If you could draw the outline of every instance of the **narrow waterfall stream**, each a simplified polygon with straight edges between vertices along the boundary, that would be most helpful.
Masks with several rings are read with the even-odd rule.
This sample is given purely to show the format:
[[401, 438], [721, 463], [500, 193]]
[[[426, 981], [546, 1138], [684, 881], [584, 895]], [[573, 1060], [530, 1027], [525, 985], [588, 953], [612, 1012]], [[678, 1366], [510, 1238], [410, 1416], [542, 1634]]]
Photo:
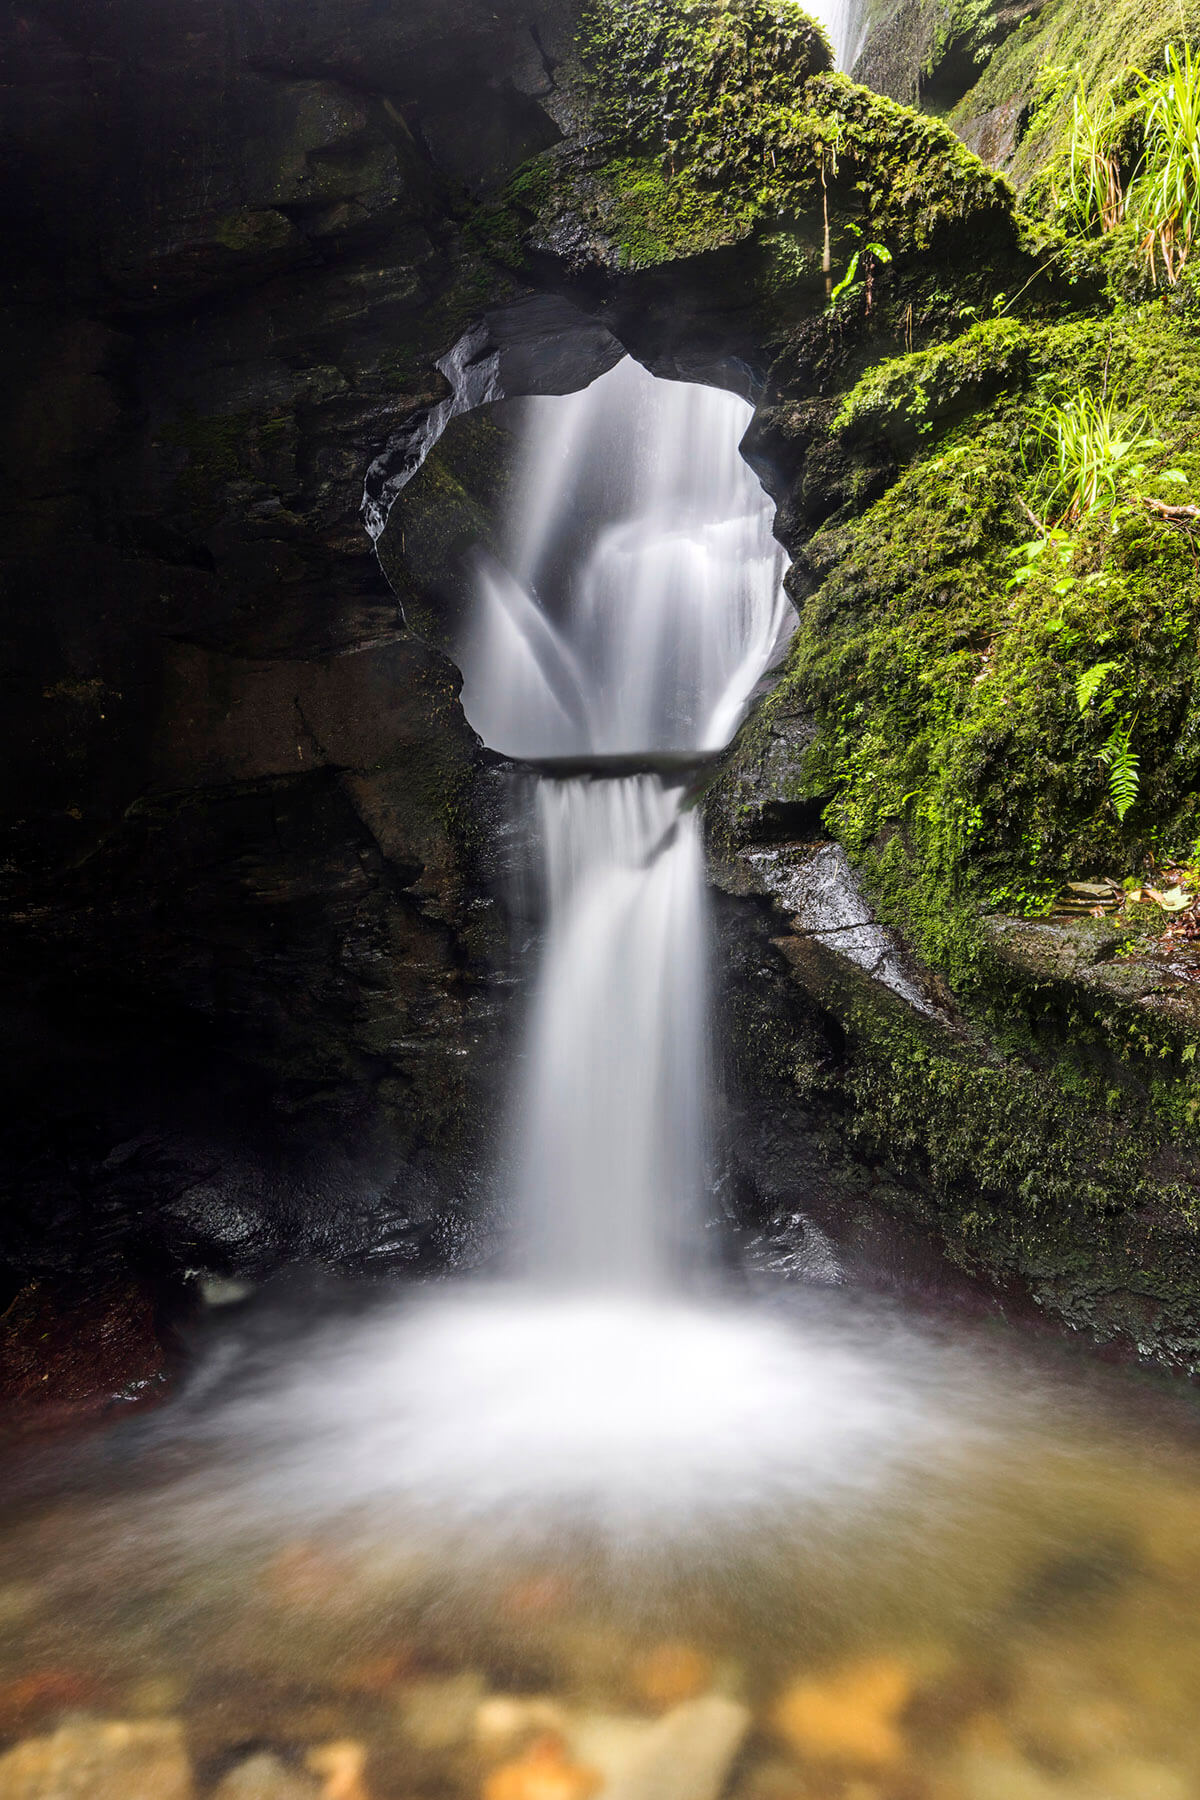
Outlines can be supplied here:
[[1107, 1368], [1001, 1319], [742, 1270], [728, 1277], [705, 1252], [712, 1202], [707, 915], [696, 768], [730, 739], [790, 629], [768, 503], [736, 450], [749, 409], [730, 394], [655, 379], [628, 360], [578, 395], [526, 403], [503, 543], [477, 566], [477, 604], [460, 647], [465, 709], [487, 744], [528, 766], [527, 857], [543, 898], [496, 1199], [508, 1222], [505, 1254], [485, 1272], [311, 1302], [307, 1291], [247, 1300], [212, 1322], [188, 1379], [160, 1410], [29, 1458], [0, 1517], [0, 1800], [1069, 1800], [1190, 1800], [1200, 1792], [1200, 1441], [1193, 1398], [1161, 1379]]

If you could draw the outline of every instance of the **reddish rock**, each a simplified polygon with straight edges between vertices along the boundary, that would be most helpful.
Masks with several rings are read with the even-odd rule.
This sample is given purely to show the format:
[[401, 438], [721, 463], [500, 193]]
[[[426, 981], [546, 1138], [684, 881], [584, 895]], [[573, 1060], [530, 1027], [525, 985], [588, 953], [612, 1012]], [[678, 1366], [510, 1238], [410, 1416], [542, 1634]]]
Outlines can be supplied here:
[[169, 1353], [151, 1296], [137, 1284], [111, 1281], [86, 1292], [76, 1286], [35, 1280], [20, 1290], [0, 1317], [0, 1433], [55, 1429], [102, 1414], [112, 1407], [144, 1403], [160, 1395], [169, 1370]]

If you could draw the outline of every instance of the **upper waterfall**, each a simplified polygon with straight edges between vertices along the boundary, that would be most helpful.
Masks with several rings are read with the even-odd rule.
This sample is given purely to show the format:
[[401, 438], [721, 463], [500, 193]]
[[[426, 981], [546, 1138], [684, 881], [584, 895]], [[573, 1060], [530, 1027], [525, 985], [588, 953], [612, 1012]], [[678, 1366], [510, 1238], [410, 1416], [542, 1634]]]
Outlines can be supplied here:
[[476, 607], [459, 651], [465, 713], [487, 744], [511, 756], [530, 760], [720, 749], [736, 730], [757, 681], [786, 638], [793, 617], [781, 585], [783, 554], [772, 535], [770, 502], [737, 451], [751, 408], [734, 395], [707, 387], [657, 379], [628, 358], [579, 394], [526, 401], [502, 563], [480, 558]]

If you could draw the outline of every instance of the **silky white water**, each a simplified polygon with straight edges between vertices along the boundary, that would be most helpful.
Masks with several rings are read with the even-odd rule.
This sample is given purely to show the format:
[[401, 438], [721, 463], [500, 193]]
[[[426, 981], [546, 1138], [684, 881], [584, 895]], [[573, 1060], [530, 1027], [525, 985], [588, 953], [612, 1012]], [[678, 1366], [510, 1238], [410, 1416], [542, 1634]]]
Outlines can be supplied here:
[[578, 395], [527, 400], [518, 441], [518, 466], [508, 510], [503, 561], [481, 563], [475, 612], [459, 649], [464, 710], [486, 744], [515, 758], [538, 760], [719, 750], [731, 739], [756, 684], [779, 650], [795, 618], [782, 591], [783, 556], [772, 534], [772, 508], [737, 447], [752, 415], [747, 403], [719, 389], [656, 379], [628, 358]]
[[506, 527], [506, 561], [481, 563], [475, 613], [460, 650], [464, 709], [486, 743], [515, 757], [594, 763], [593, 775], [540, 779], [535, 803], [547, 926], [514, 1117], [514, 1262], [522, 1274], [595, 1287], [664, 1283], [697, 1253], [706, 1185], [706, 929], [699, 819], [678, 779], [608, 773], [604, 758], [711, 753], [723, 747], [743, 716], [755, 685], [781, 649], [791, 622], [768, 500], [737, 450], [751, 410], [735, 396], [715, 389], [658, 380], [628, 359], [578, 395], [526, 404]]

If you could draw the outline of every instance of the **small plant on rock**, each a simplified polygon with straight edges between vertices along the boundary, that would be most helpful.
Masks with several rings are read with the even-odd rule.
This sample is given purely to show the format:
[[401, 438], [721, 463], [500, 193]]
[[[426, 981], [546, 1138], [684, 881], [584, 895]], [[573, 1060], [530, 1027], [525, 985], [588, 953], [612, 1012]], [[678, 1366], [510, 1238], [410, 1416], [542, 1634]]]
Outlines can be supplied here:
[[1025, 446], [1026, 468], [1033, 474], [1044, 517], [1056, 527], [1073, 525], [1082, 519], [1115, 508], [1146, 472], [1146, 459], [1164, 446], [1152, 433], [1150, 418], [1144, 408], [1124, 412], [1111, 397], [1098, 397], [1087, 388], [1064, 404], [1048, 403], [1034, 421]]
[[1142, 74], [1139, 99], [1144, 116], [1145, 153], [1129, 195], [1129, 210], [1139, 234], [1141, 250], [1152, 276], [1175, 285], [1200, 234], [1200, 55], [1194, 57], [1189, 44], [1179, 49], [1170, 44], [1165, 52], [1166, 73], [1154, 79]]
[[1119, 145], [1122, 125], [1122, 115], [1109, 89], [1091, 104], [1080, 77], [1073, 99], [1066, 170], [1061, 186], [1056, 182], [1052, 193], [1060, 209], [1079, 230], [1114, 231], [1125, 215], [1126, 192], [1122, 177]]
[[1114, 719], [1108, 738], [1097, 754], [1107, 771], [1109, 794], [1118, 818], [1122, 822], [1135, 801], [1139, 790], [1139, 758], [1132, 748], [1131, 741], [1137, 714], [1116, 716], [1119, 703], [1124, 696], [1122, 688], [1113, 684], [1113, 675], [1119, 666], [1116, 661], [1106, 660], [1092, 666], [1080, 675], [1076, 684], [1076, 697], [1081, 716], [1093, 710], [1097, 717]]

